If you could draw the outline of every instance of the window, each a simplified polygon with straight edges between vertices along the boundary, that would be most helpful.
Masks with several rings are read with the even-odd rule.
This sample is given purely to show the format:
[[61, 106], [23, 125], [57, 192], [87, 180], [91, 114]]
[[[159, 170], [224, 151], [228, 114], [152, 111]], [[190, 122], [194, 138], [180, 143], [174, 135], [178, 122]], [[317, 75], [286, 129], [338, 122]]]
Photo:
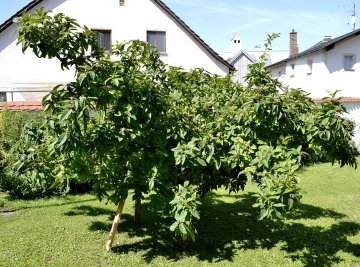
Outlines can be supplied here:
[[151, 45], [155, 47], [160, 53], [166, 53], [166, 32], [162, 31], [147, 31], [147, 42]]
[[347, 71], [353, 71], [353, 67], [355, 62], [355, 55], [344, 55], [344, 70]]
[[125, 0], [120, 0], [119, 3], [120, 6], [125, 6]]
[[111, 31], [109, 30], [93, 30], [95, 33], [96, 31], [97, 43], [99, 47], [104, 47], [105, 49], [105, 51], [109, 51], [111, 47]]
[[295, 71], [295, 64], [291, 64], [290, 67], [291, 67], [291, 71], [290, 76], [291, 78], [294, 77]]
[[0, 92], [0, 102], [6, 102], [7, 100], [6, 92]]
[[312, 59], [308, 59], [307, 62], [307, 66], [308, 70], [307, 71], [307, 75], [311, 75], [312, 74], [313, 60]]

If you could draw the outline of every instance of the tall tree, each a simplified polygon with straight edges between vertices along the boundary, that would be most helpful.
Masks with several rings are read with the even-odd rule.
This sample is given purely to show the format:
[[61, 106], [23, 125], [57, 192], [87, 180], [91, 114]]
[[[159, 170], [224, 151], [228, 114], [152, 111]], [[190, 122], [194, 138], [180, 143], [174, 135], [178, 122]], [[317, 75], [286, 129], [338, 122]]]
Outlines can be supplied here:
[[[181, 235], [184, 240], [196, 233], [190, 220], [200, 217], [196, 209], [196, 194], [187, 189], [190, 181], [202, 195], [223, 185], [233, 193], [243, 189], [247, 182], [255, 182], [258, 186], [257, 205], [260, 209], [260, 218], [283, 217], [301, 197], [300, 190], [297, 184], [296, 171], [303, 166], [325, 160], [356, 166], [355, 150], [351, 140], [353, 124], [342, 116], [345, 111], [338, 98], [327, 99], [318, 107], [303, 91], [290, 89], [281, 94], [278, 89], [280, 85], [264, 68], [264, 61], [251, 65], [246, 86], [232, 82], [230, 76], [223, 78], [199, 69], [188, 72], [162, 63], [157, 52], [147, 44], [139, 41], [115, 44], [108, 53], [96, 45], [95, 34], [85, 27], [81, 27], [72, 19], [61, 13], [51, 17], [48, 12], [41, 9], [34, 14], [23, 14], [19, 20], [19, 39], [24, 51], [29, 48], [39, 57], [59, 59], [62, 68], [75, 68], [75, 81], [55, 87], [43, 101], [44, 115], [39, 123], [28, 126], [24, 136], [23, 153], [18, 163], [19, 173], [31, 172], [33, 180], [53, 179], [55, 183], [62, 184], [69, 178], [92, 181], [94, 191], [100, 200], [104, 198], [119, 205], [106, 249], [111, 249], [113, 240], [129, 190], [133, 190], [136, 203], [136, 219], [138, 223], [141, 199], [152, 190], [165, 195], [175, 186], [182, 183], [173, 202], [175, 222], [170, 229]], [[268, 45], [276, 35], [272, 35], [267, 40]]]

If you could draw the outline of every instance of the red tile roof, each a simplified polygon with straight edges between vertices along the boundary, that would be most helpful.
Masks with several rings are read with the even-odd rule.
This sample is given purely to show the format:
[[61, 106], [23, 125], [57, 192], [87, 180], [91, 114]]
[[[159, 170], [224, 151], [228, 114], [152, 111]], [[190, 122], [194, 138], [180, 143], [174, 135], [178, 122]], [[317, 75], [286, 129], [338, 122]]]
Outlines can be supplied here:
[[42, 110], [41, 101], [16, 101], [12, 102], [0, 102], [0, 111], [4, 110], [23, 111], [37, 111]]
[[[346, 103], [351, 102], [360, 102], [360, 97], [344, 97], [340, 99], [340, 102]], [[323, 102], [324, 101], [323, 98], [313, 98], [312, 100], [317, 103]]]

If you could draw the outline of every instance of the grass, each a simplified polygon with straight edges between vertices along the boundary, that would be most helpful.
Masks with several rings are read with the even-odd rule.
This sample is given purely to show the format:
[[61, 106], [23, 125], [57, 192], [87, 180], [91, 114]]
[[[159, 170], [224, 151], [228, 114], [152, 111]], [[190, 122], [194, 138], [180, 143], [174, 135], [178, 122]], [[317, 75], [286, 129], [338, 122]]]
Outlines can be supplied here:
[[5, 194], [0, 195], [0, 266], [186, 266], [346, 266], [351, 266], [360, 262], [360, 169], [343, 168], [322, 164], [310, 168], [300, 175], [303, 192], [302, 205], [284, 222], [257, 221], [258, 211], [251, 207], [254, 201], [250, 187], [247, 191], [230, 195], [222, 190], [209, 194], [203, 202], [201, 220], [197, 225], [199, 236], [196, 243], [191, 246], [188, 251], [180, 251], [173, 237], [166, 228], [171, 222], [162, 219], [145, 203], [142, 210], [142, 223], [139, 227], [133, 224], [133, 203], [129, 200], [126, 205], [113, 251], [106, 254], [104, 247], [116, 207], [98, 202], [93, 195], [73, 196], [26, 201], [20, 200], [8, 200]]

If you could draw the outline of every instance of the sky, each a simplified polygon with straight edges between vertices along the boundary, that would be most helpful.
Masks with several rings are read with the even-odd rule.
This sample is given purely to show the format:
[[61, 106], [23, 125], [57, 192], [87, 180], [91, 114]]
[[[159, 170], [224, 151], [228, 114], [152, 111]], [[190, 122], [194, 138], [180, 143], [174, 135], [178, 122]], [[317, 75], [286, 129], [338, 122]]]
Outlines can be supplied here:
[[[252, 50], [257, 44], [262, 47], [267, 35], [274, 32], [280, 33], [280, 37], [272, 43], [273, 49], [289, 49], [289, 34], [294, 28], [298, 35], [299, 50], [303, 51], [323, 39], [327, 35], [336, 37], [351, 31], [353, 27], [349, 24], [353, 10], [353, 5], [356, 5], [355, 12], [360, 14], [360, 0], [262, 0], [163, 0], [178, 16], [218, 53], [222, 53], [230, 50], [230, 40], [236, 33], [241, 36], [244, 50]], [[30, 0], [0, 0], [0, 23], [2, 23], [28, 3]], [[360, 25], [360, 16], [355, 26]]]

